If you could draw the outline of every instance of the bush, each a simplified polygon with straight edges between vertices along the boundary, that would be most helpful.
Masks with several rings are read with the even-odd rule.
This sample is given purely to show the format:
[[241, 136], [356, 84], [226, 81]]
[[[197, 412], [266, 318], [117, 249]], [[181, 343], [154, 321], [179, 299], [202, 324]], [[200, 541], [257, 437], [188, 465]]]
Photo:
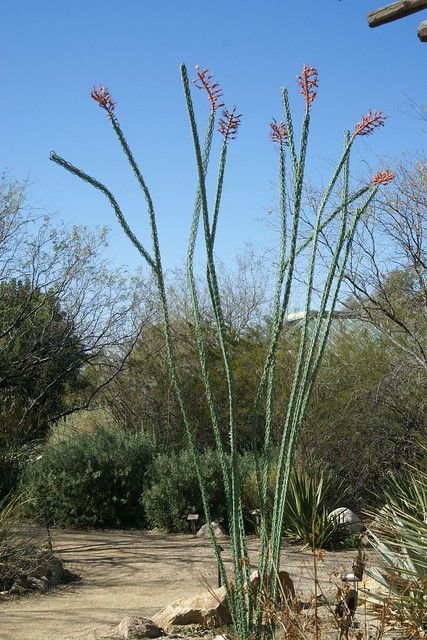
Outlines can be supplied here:
[[19, 472], [19, 466], [16, 459], [8, 449], [2, 448], [0, 451], [0, 500], [6, 496], [15, 489], [18, 480]]
[[[174, 453], [158, 455], [153, 461], [149, 469], [150, 484], [143, 492], [142, 499], [149, 527], [163, 529], [170, 532], [177, 532], [188, 531], [188, 523], [186, 519], [189, 513], [196, 512], [202, 517], [203, 509], [200, 492], [191, 454], [187, 449]], [[211, 509], [212, 520], [223, 521], [226, 511], [226, 506], [220, 467], [217, 455], [214, 451], [209, 450], [199, 455], [199, 459], [207, 496]]]
[[[256, 466], [253, 453], [246, 452], [241, 455], [240, 461], [241, 481], [241, 491], [243, 507], [243, 514], [245, 523], [245, 527], [249, 532], [257, 531], [257, 518], [253, 512], [260, 509], [259, 489], [257, 479]], [[276, 480], [277, 464], [277, 453], [275, 450], [272, 454], [267, 491], [267, 499], [270, 506], [272, 505]], [[269, 521], [268, 526], [272, 524]]]
[[37, 449], [37, 444], [33, 443], [19, 446], [12, 444], [0, 447], [0, 501], [7, 496], [13, 493], [16, 489], [18, 485], [21, 472], [30, 459], [36, 455]]
[[109, 412], [102, 408], [98, 407], [90, 409], [80, 410], [75, 412], [58, 421], [51, 428], [47, 440], [51, 444], [74, 433], [92, 433], [101, 427], [109, 431], [117, 429], [118, 425], [114, 420]]
[[25, 506], [25, 501], [21, 495], [12, 494], [0, 499], [0, 582], [2, 593], [22, 594], [31, 590], [39, 590], [44, 591], [50, 586], [56, 585], [60, 582], [69, 582], [77, 577], [67, 570], [64, 570], [59, 559], [52, 555], [51, 551], [45, 549], [41, 540], [35, 542], [33, 528], [23, 526], [22, 517]]
[[40, 522], [48, 525], [91, 527], [124, 527], [145, 525], [144, 510], [139, 499], [146, 479], [147, 468], [153, 456], [154, 448], [150, 439], [141, 432], [130, 433], [112, 429], [99, 428], [91, 433], [74, 433], [46, 445], [41, 457], [27, 467], [23, 475], [23, 489], [27, 496], [30, 515]]

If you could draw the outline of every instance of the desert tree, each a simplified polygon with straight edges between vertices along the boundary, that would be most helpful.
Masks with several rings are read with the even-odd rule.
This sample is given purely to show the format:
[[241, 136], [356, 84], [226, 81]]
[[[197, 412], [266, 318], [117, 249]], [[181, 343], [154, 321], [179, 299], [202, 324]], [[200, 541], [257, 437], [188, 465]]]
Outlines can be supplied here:
[[[262, 255], [257, 255], [251, 247], [244, 251], [227, 270], [221, 263], [218, 268], [224, 311], [224, 324], [230, 344], [231, 355], [236, 371], [236, 385], [239, 396], [239, 439], [241, 448], [247, 448], [251, 437], [248, 428], [248, 418], [251, 412], [251, 397], [255, 391], [257, 378], [262, 374], [262, 360], [265, 354], [269, 322], [268, 287], [271, 266]], [[146, 429], [153, 432], [161, 446], [181, 446], [185, 434], [168, 367], [160, 311], [157, 307], [146, 323], [123, 369], [102, 396], [118, 424], [125, 428], [131, 428], [143, 424]], [[203, 387], [198, 370], [198, 359], [190, 292], [188, 288], [185, 269], [177, 268], [167, 274], [167, 285], [172, 339], [178, 354], [177, 361], [187, 405], [196, 433], [197, 446], [202, 449], [214, 443]], [[209, 292], [200, 273], [197, 279], [199, 294], [200, 318], [205, 336], [207, 364], [216, 396], [221, 429], [224, 435], [227, 428], [227, 394], [221, 370], [221, 355], [215, 329], [215, 320], [209, 300]]]
[[368, 216], [364, 219], [359, 227], [345, 279], [351, 288], [347, 306], [362, 319], [368, 322], [384, 335], [396, 352], [396, 359], [401, 369], [404, 365], [419, 373], [419, 380], [426, 384], [427, 364], [427, 161], [424, 154], [404, 155], [396, 167], [396, 179], [390, 190], [381, 190]]
[[0, 393], [2, 404], [0, 415], [2, 441], [18, 445], [43, 435], [51, 422], [91, 404], [101, 389], [113, 379], [121, 368], [149, 312], [148, 306], [144, 309], [143, 292], [150, 289], [139, 277], [132, 278], [109, 267], [102, 254], [108, 242], [106, 228], [93, 231], [83, 226], [68, 226], [32, 207], [28, 202], [25, 183], [9, 180], [5, 174], [0, 181]]

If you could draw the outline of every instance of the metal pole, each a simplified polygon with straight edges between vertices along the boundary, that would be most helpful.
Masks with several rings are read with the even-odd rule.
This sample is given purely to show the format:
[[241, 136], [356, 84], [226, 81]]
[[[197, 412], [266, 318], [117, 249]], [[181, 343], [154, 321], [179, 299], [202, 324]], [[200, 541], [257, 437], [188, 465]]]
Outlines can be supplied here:
[[[219, 566], [218, 568], [218, 588], [220, 588], [222, 586], [221, 573]], [[223, 547], [219, 545], [219, 550], [221, 553], [225, 550], [224, 549]]]

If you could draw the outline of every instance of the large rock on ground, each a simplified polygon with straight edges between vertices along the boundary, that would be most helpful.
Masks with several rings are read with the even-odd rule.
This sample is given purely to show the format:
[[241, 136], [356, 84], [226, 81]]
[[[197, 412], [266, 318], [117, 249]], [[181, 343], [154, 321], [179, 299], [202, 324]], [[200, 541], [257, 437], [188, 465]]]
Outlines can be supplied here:
[[43, 572], [43, 576], [48, 580], [49, 586], [56, 586], [62, 583], [72, 581], [73, 577], [72, 573], [63, 567], [62, 563], [57, 557], [52, 557], [48, 562]]
[[[369, 575], [365, 577], [361, 583], [359, 583], [360, 598], [362, 602], [375, 603], [379, 603], [385, 598], [390, 598], [391, 594], [389, 589], [379, 582]], [[380, 573], [379, 569], [374, 569], [374, 573]]]
[[[227, 536], [223, 528], [219, 524], [215, 522], [211, 522], [211, 525], [216, 538], [223, 538]], [[200, 538], [209, 538], [209, 531], [208, 524], [205, 524], [197, 531], [196, 536]]]
[[204, 628], [217, 628], [231, 623], [231, 616], [226, 605], [226, 590], [224, 586], [219, 588], [202, 594], [195, 595], [191, 598], [186, 598], [180, 599], [158, 612], [153, 618], [153, 622], [166, 632], [174, 626], [183, 625], [197, 625]]
[[345, 525], [349, 532], [354, 533], [360, 533], [364, 528], [364, 526], [358, 515], [349, 509], [345, 507], [339, 507], [329, 513], [328, 518], [330, 520], [334, 520], [338, 524]]
[[38, 559], [36, 555], [35, 561], [39, 563], [35, 568], [29, 567], [27, 575], [23, 573], [16, 578], [12, 584], [5, 584], [6, 587], [2, 593], [7, 593], [21, 595], [29, 591], [35, 590], [43, 592], [60, 584], [72, 582], [78, 579], [78, 576], [63, 567], [62, 562], [56, 557], [51, 557], [47, 554], [41, 554]]
[[[285, 600], [290, 602], [295, 600], [295, 590], [293, 582], [288, 572], [280, 569], [277, 575], [278, 583], [277, 594], [279, 602]], [[251, 583], [253, 592], [256, 597], [259, 588], [260, 582], [258, 571], [254, 571], [251, 575]]]
[[163, 630], [150, 619], [128, 616], [121, 621], [118, 627], [118, 630], [120, 637], [126, 640], [136, 640], [144, 638], [157, 638], [164, 635]]

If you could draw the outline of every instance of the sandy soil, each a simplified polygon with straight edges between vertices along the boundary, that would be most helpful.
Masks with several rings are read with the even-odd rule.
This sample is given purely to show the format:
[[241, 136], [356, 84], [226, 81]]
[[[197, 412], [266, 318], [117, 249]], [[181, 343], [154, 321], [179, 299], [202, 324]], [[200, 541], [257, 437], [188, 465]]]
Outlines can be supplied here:
[[[81, 576], [82, 581], [53, 590], [45, 594], [33, 594], [0, 603], [0, 640], [96, 640], [108, 635], [124, 616], [132, 614], [149, 617], [179, 597], [188, 596], [205, 590], [207, 581], [212, 587], [217, 587], [217, 572], [210, 543], [188, 535], [168, 535], [155, 532], [124, 531], [102, 532], [72, 531], [58, 531], [53, 535], [55, 552], [64, 562], [65, 566]], [[297, 593], [305, 599], [312, 594], [312, 555], [308, 552], [301, 552], [298, 547], [286, 547], [283, 553], [282, 567], [287, 569], [293, 579]], [[326, 552], [319, 566], [321, 585], [330, 596], [335, 590], [332, 574], [350, 571], [355, 552]], [[256, 538], [250, 541], [251, 560], [256, 561]], [[225, 560], [229, 560], [228, 541], [222, 542]]]

